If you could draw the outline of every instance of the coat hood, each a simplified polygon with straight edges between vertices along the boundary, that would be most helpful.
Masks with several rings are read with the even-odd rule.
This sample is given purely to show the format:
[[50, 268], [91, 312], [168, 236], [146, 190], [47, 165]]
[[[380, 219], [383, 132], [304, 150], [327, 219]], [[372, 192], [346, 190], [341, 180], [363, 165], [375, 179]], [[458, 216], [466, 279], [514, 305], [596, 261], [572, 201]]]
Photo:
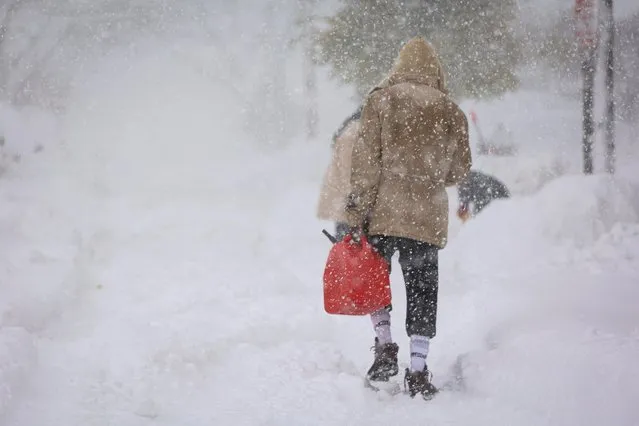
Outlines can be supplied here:
[[405, 81], [412, 81], [430, 86], [444, 93], [447, 93], [446, 84], [443, 70], [436, 51], [433, 46], [421, 37], [415, 37], [407, 42], [401, 49], [397, 58], [389, 74], [376, 88], [381, 88], [390, 86]]

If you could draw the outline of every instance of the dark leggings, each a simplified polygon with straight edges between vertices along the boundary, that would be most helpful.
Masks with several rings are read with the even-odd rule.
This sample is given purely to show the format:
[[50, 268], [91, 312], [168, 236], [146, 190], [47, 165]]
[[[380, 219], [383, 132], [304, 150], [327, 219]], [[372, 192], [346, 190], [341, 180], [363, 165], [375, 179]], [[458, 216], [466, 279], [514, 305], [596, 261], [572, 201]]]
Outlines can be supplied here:
[[[382, 256], [388, 261], [390, 270], [391, 258], [395, 252], [399, 251], [399, 262], [403, 273], [406, 290], [407, 300], [406, 331], [409, 336], [416, 335], [425, 336], [431, 338], [436, 335], [436, 327], [438, 292], [438, 248], [431, 244], [406, 238], [386, 236], [371, 236], [369, 240]], [[392, 306], [386, 308], [391, 311]]]
[[346, 223], [336, 222], [335, 225], [335, 238], [339, 241], [341, 241], [346, 235], [349, 232], [350, 228]]

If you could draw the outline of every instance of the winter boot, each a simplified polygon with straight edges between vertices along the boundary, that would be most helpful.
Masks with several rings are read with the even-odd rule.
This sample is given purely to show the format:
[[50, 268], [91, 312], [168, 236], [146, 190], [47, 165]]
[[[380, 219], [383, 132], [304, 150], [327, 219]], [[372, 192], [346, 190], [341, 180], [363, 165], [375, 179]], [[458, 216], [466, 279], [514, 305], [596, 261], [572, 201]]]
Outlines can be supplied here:
[[374, 350], [375, 358], [373, 363], [367, 373], [368, 380], [373, 381], [388, 381], [390, 377], [394, 376], [398, 374], [398, 345], [395, 343], [379, 344], [378, 338], [375, 338], [375, 343]]
[[426, 368], [422, 371], [411, 372], [408, 368], [406, 370], [404, 383], [411, 397], [415, 397], [417, 394], [421, 394], [424, 399], [429, 400], [438, 392], [438, 389], [431, 383], [432, 375]]

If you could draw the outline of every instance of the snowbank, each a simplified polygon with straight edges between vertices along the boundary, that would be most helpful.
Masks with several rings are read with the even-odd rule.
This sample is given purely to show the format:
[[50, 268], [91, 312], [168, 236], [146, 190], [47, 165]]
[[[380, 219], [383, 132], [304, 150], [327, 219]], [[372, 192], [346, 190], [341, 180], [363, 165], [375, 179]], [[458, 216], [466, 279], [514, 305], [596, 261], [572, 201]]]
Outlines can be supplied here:
[[[639, 415], [634, 403], [639, 390], [636, 385], [639, 371], [632, 359], [639, 349], [635, 301], [639, 294], [636, 284], [639, 273], [639, 186], [632, 181], [604, 176], [568, 176], [551, 182], [537, 194], [494, 203], [460, 230], [450, 249], [443, 252], [443, 263], [441, 322], [444, 328], [440, 336], [444, 359], [456, 351], [462, 355], [464, 382], [467, 393], [484, 396], [503, 407], [510, 407], [524, 418], [512, 417], [522, 424], [598, 424], [605, 422], [628, 425], [635, 423]], [[494, 389], [509, 389], [502, 393]]]
[[[533, 272], [540, 264], [567, 262], [566, 256], [571, 256], [589, 249], [601, 240], [609, 237], [609, 233], [621, 226], [633, 226], [639, 223], [639, 185], [632, 181], [606, 176], [595, 176], [587, 177], [576, 175], [557, 179], [546, 186], [539, 193], [529, 196], [516, 196], [511, 199], [494, 202], [457, 234], [456, 251], [460, 263], [472, 262], [473, 267], [468, 270], [481, 270], [480, 275], [491, 270], [502, 270], [505, 262]], [[476, 256], [477, 247], [471, 241], [491, 241], [491, 251], [480, 257]]]
[[32, 107], [26, 107], [19, 109], [0, 103], [0, 175], [12, 167], [39, 153], [45, 149], [58, 143], [59, 132], [57, 119], [55, 115], [47, 111]]
[[0, 129], [5, 139], [3, 149], [2, 178], [0, 182], [0, 198], [2, 202], [0, 219], [0, 307], [0, 415], [7, 409], [36, 367], [37, 352], [36, 347], [37, 335], [67, 308], [77, 295], [83, 263], [88, 252], [83, 233], [84, 212], [78, 211], [76, 187], [72, 179], [60, 175], [55, 153], [61, 149], [61, 143], [57, 116], [35, 109], [13, 109], [3, 106], [0, 110]]
[[35, 364], [37, 355], [33, 336], [21, 328], [0, 326], [0, 418], [19, 391], [24, 387]]

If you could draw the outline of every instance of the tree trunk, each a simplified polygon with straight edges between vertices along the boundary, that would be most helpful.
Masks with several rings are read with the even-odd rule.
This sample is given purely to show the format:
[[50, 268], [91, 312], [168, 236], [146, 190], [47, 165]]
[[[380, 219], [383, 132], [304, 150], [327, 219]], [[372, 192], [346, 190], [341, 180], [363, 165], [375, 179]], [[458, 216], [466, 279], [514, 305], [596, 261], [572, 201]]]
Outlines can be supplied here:
[[596, 52], [593, 48], [588, 54], [588, 57], [584, 60], [582, 68], [583, 74], [583, 137], [582, 141], [583, 159], [583, 170], [585, 174], [593, 174], [593, 158], [592, 153], [594, 130], [593, 108], [594, 106], [594, 86], [596, 58]]
[[613, 174], [615, 171], [615, 111], [614, 88], [614, 43], [615, 27], [613, 9], [613, 0], [603, 0], [604, 4], [605, 22], [606, 30], [607, 34], [605, 47], [606, 63], [605, 79], [606, 95], [605, 142], [606, 140], [605, 163], [606, 172]]
[[582, 106], [583, 122], [582, 148], [583, 154], [583, 170], [584, 174], [593, 174], [593, 160], [592, 153], [594, 130], [593, 108], [594, 104], [594, 85], [596, 66], [596, 56], [598, 41], [597, 27], [595, 21], [595, 7], [594, 0], [575, 0], [576, 30], [579, 41], [582, 54], [583, 94]]

